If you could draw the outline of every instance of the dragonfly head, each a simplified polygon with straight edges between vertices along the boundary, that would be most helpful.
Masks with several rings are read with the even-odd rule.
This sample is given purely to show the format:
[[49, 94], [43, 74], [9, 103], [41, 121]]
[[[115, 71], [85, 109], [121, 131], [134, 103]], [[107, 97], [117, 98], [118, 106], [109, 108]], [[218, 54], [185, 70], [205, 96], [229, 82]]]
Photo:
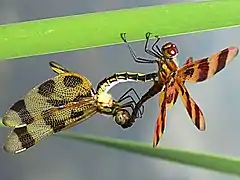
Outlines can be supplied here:
[[174, 59], [177, 57], [178, 53], [178, 49], [176, 45], [170, 42], [167, 42], [167, 43], [163, 45], [161, 49], [163, 56], [167, 58]]
[[128, 121], [129, 121], [131, 116], [129, 112], [125, 109], [121, 109], [123, 108], [119, 109], [117, 111], [116, 110], [115, 121], [118, 125], [123, 125]]

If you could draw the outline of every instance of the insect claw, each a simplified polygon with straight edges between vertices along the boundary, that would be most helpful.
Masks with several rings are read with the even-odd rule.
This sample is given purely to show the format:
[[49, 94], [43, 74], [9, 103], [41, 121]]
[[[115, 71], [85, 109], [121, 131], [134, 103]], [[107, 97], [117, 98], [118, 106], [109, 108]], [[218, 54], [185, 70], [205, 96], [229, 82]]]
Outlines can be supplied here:
[[152, 33], [151, 32], [147, 32], [145, 36], [146, 36], [146, 39], [150, 39], [148, 38], [150, 37]]
[[126, 43], [127, 42], [126, 37], [126, 32], [120, 34], [122, 40]]

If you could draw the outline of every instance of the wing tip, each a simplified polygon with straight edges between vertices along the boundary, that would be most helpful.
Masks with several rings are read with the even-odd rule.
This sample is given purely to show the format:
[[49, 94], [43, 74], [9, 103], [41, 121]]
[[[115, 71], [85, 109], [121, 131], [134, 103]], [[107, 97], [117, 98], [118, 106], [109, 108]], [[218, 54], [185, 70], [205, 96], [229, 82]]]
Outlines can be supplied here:
[[161, 137], [163, 133], [160, 128], [161, 126], [160, 127], [157, 120], [154, 133], [153, 138], [153, 148], [155, 148], [159, 143]]
[[10, 109], [11, 110], [9, 110], [3, 115], [2, 120], [2, 124], [8, 127], [16, 127], [23, 124], [22, 120], [20, 118], [16, 112]]
[[155, 132], [154, 134], [153, 141], [153, 148], [156, 148], [158, 144], [159, 140], [158, 136]]
[[2, 119], [2, 123], [4, 126], [16, 128], [22, 127], [28, 125], [26, 123], [22, 123], [18, 121], [13, 121], [12, 118], [11, 118], [8, 116], [4, 116]]
[[198, 129], [201, 131], [206, 131], [206, 125], [205, 124]]
[[8, 153], [15, 154], [17, 154], [26, 150], [32, 146], [24, 147], [24, 145], [22, 139], [28, 140], [32, 140], [28, 138], [30, 137], [25, 136], [27, 137], [24, 136], [26, 131], [27, 131], [26, 125], [22, 125], [17, 128], [14, 128], [10, 133], [7, 138], [3, 147], [4, 151]]
[[205, 131], [206, 129], [206, 123], [203, 113], [200, 109], [199, 107], [200, 113], [200, 121], [198, 129], [201, 131]]
[[237, 56], [239, 52], [239, 48], [235, 46], [232, 46], [228, 48], [229, 52], [232, 52], [230, 53], [234, 56], [233, 57]]
[[8, 116], [4, 116], [2, 119], [2, 124], [9, 127], [12, 127], [12, 124], [9, 117]]
[[5, 145], [2, 147], [5, 152], [12, 154], [18, 154], [23, 152], [27, 150], [27, 148], [23, 148], [15, 149], [10, 148], [10, 146]]

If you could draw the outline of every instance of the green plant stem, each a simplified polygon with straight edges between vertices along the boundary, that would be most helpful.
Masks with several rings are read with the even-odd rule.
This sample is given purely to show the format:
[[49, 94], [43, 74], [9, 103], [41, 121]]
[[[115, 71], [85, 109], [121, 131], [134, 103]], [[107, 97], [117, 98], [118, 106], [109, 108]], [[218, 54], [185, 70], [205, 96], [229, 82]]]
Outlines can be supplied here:
[[161, 147], [157, 148], [154, 148], [150, 145], [139, 143], [132, 141], [127, 141], [118, 139], [106, 138], [97, 137], [89, 135], [84, 135], [69, 133], [62, 133], [57, 135], [58, 136], [64, 138], [84, 141], [105, 146], [108, 147], [134, 153], [143, 155], [145, 156], [157, 158], [165, 160], [179, 163], [187, 165], [190, 165], [216, 171], [235, 175], [240, 176], [240, 159], [238, 158], [220, 156], [202, 153], [199, 153], [174, 149], [165, 148]]
[[118, 10], [71, 16], [32, 21], [5, 25], [0, 25], [0, 48], [1, 46], [0, 57], [1, 60], [13, 58], [53, 53], [73, 50], [117, 44], [122, 42], [119, 35], [121, 32], [128, 32], [128, 39], [131, 41], [143, 40], [145, 37], [145, 33], [149, 31], [156, 35], [164, 37], [189, 33], [238, 26], [240, 25], [240, 0], [216, 0], [214, 1], [197, 2], [191, 3], [171, 4], [159, 6], [155, 6]]
[[[211, 155], [212, 154], [199, 153], [193, 152], [174, 149], [160, 147], [158, 148], [154, 148], [150, 145], [136, 142], [117, 139], [103, 138], [90, 135], [83, 135], [71, 133], [62, 133], [64, 132], [56, 134], [56, 137], [58, 137], [75, 140], [88, 142], [101, 145], [112, 148], [138, 154], [145, 156], [157, 158], [182, 164], [186, 165], [190, 165], [198, 167], [216, 171], [229, 174], [240, 176], [240, 159], [231, 157]], [[4, 126], [0, 121], [0, 127]]]

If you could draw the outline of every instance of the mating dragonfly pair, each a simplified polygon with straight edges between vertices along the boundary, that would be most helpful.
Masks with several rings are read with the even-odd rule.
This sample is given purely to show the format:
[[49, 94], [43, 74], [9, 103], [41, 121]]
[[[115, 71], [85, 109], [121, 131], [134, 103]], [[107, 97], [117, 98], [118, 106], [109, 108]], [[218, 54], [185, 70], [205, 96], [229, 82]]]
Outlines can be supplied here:
[[[160, 48], [158, 45], [160, 38], [156, 36], [156, 40], [150, 48], [148, 46], [151, 33], [146, 33], [145, 52], [155, 58], [149, 59], [137, 57], [134, 51], [127, 41], [125, 33], [121, 33], [121, 37], [126, 44], [135, 62], [140, 63], [154, 63], [158, 65], [158, 71], [147, 74], [127, 72], [116, 73], [104, 79], [98, 83], [96, 90], [94, 90], [91, 83], [87, 78], [80, 74], [70, 71], [53, 61], [49, 63], [51, 68], [58, 75], [36, 86], [31, 90], [20, 100], [13, 104], [5, 114], [2, 121], [5, 126], [12, 128], [4, 146], [5, 151], [11, 153], [20, 153], [35, 145], [44, 138], [60, 131], [67, 129], [85, 121], [97, 113], [115, 117], [115, 122], [123, 128], [127, 128], [132, 126], [137, 118], [141, 118], [143, 114], [144, 110], [143, 104], [149, 99], [159, 93], [159, 102], [160, 110], [155, 127], [153, 142], [154, 147], [157, 145], [164, 131], [166, 122], [166, 111], [174, 105], [179, 94], [190, 117], [197, 128], [202, 131], [205, 130], [205, 122], [203, 114], [200, 108], [192, 98], [184, 85], [185, 81], [192, 82], [200, 82], [209, 79], [224, 68], [238, 53], [238, 47], [229, 47], [209, 57], [194, 61], [192, 57], [188, 58], [183, 66], [179, 68], [176, 59], [178, 52], [176, 45], [170, 42], [166, 43]], [[141, 82], [153, 82], [153, 84], [145, 94], [140, 98], [132, 87], [126, 92], [116, 101], [108, 92], [113, 86], [121, 82], [130, 82], [128, 81]], [[135, 94], [138, 102], [130, 95], [131, 92]], [[132, 110], [132, 115], [128, 110]]]

